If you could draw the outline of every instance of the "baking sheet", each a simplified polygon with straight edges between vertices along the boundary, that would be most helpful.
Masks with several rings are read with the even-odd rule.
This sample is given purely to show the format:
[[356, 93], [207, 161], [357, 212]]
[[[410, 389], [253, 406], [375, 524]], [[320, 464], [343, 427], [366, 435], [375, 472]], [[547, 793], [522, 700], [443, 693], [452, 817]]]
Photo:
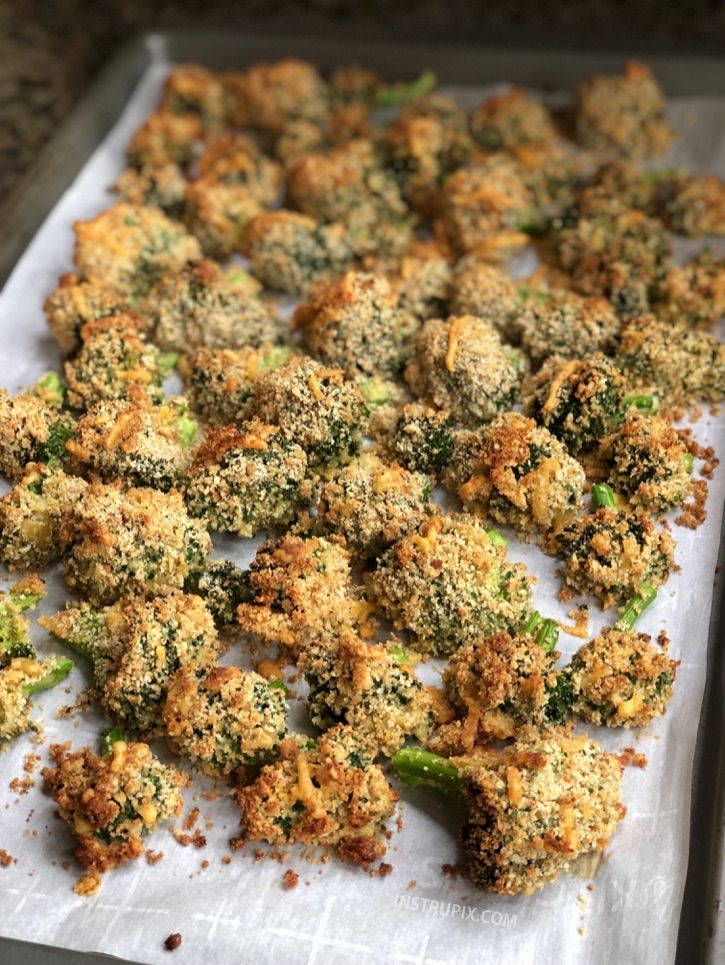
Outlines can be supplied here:
[[[673, 961], [687, 862], [692, 761], [705, 676], [708, 626], [725, 482], [721, 471], [710, 487], [708, 523], [695, 532], [677, 528], [677, 557], [684, 571], [673, 576], [640, 626], [654, 635], [666, 624], [673, 656], [683, 661], [668, 717], [640, 733], [603, 731], [597, 735], [613, 751], [633, 743], [650, 758], [647, 771], [626, 770], [622, 794], [630, 809], [588, 891], [588, 879], [568, 877], [532, 897], [515, 899], [476, 892], [470, 885], [443, 877], [440, 865], [456, 861], [455, 817], [433, 793], [405, 791], [404, 829], [392, 837], [388, 858], [394, 870], [387, 878], [372, 878], [334, 862], [324, 865], [306, 864], [291, 850], [284, 866], [269, 858], [253, 865], [251, 847], [222, 864], [239, 815], [229, 799], [193, 800], [210, 786], [198, 778], [186, 796], [187, 808], [197, 804], [213, 821], [205, 849], [181, 848], [164, 829], [150, 839], [149, 846], [166, 854], [154, 867], [142, 861], [107, 876], [100, 894], [85, 900], [70, 891], [81, 870], [72, 862], [72, 837], [53, 816], [52, 802], [41, 793], [39, 776], [27, 796], [9, 790], [10, 779], [23, 775], [23, 756], [44, 751], [23, 738], [0, 758], [0, 846], [19, 860], [0, 872], [0, 935], [77, 949], [99, 951], [140, 962], [167, 961], [161, 942], [171, 932], [181, 932], [184, 940], [173, 961], [343, 962], [357, 961], [534, 963], [544, 961], [607, 963], [622, 955], [641, 963]], [[41, 302], [71, 261], [73, 220], [93, 216], [111, 203], [104, 190], [118, 175], [125, 145], [140, 120], [154, 106], [166, 67], [156, 64], [147, 72], [120, 120], [46, 221], [0, 296], [0, 382], [16, 391], [59, 362], [42, 317]], [[725, 100], [707, 99], [672, 102], [673, 121], [684, 136], [669, 162], [725, 173]], [[68, 694], [57, 688], [40, 702], [48, 741], [95, 743], [103, 720], [93, 709], [71, 720], [57, 720], [54, 712], [90, 681], [85, 667], [76, 668]], [[556, 605], [555, 564], [536, 549], [511, 542], [511, 556], [528, 563], [538, 577], [534, 602], [547, 613], [562, 615], [574, 604]], [[706, 413], [695, 431], [700, 442], [723, 450], [725, 420]], [[42, 612], [60, 608], [67, 594], [55, 573]], [[241, 564], [250, 560], [253, 546], [217, 540], [220, 553], [234, 548]], [[298, 888], [284, 893], [281, 875], [292, 866], [301, 878]], [[567, 658], [578, 642], [562, 635], [560, 646]], [[42, 653], [52, 649], [41, 631], [33, 635]], [[468, 90], [464, 100], [474, 104], [484, 92]], [[593, 611], [592, 632], [607, 621]], [[241, 659], [241, 648], [235, 643], [227, 659]]]

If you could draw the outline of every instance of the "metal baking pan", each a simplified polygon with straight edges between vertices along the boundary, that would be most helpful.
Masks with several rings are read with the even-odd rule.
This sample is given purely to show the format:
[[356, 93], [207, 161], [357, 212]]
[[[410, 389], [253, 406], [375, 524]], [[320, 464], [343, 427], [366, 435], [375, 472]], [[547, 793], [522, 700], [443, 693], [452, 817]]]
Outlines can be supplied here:
[[[620, 70], [625, 60], [639, 51], [614, 52], [525, 47], [416, 44], [262, 35], [212, 30], [147, 33], [124, 48], [103, 71], [89, 92], [39, 156], [36, 163], [0, 209], [4, 231], [0, 243], [0, 284], [4, 282], [43, 220], [116, 121], [138, 81], [150, 65], [162, 59], [174, 62], [195, 61], [213, 69], [243, 68], [255, 61], [293, 55], [311, 60], [324, 69], [347, 61], [363, 63], [386, 78], [412, 76], [427, 67], [434, 69], [442, 83], [479, 85], [503, 80], [544, 89], [570, 89], [596, 72]], [[725, 883], [723, 844], [725, 825], [725, 662], [720, 651], [725, 635], [725, 596], [723, 589], [725, 558], [725, 526], [721, 538], [708, 647], [708, 675], [699, 725], [693, 776], [689, 867], [680, 918], [677, 957], [678, 965], [700, 962], [717, 965], [725, 960], [725, 931], [719, 911]], [[653, 68], [668, 96], [725, 95], [725, 72], [718, 57], [647, 51], [641, 55]], [[88, 955], [0, 939], [0, 960], [35, 965], [83, 960], [90, 963], [110, 960], [105, 956]]]

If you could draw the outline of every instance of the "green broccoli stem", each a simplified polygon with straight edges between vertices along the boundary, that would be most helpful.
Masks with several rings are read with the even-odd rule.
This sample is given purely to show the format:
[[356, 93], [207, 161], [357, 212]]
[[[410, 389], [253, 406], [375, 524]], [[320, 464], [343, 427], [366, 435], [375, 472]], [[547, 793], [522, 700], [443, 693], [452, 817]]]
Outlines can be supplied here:
[[74, 639], [62, 637], [55, 635], [60, 642], [75, 652], [87, 659], [94, 664], [97, 656], [94, 646], [90, 642], [78, 639]]
[[556, 620], [548, 618], [543, 618], [541, 614], [537, 611], [531, 613], [521, 628], [521, 633], [535, 637], [536, 643], [547, 652], [551, 652], [554, 648], [558, 640], [559, 634], [559, 626]]
[[423, 96], [435, 87], [437, 80], [436, 74], [431, 70], [424, 70], [416, 80], [408, 84], [400, 83], [380, 86], [376, 92], [376, 103], [381, 106], [398, 106]]
[[633, 407], [643, 414], [654, 414], [659, 410], [660, 402], [659, 397], [655, 394], [632, 394], [626, 396], [624, 401], [627, 406]]
[[532, 635], [542, 623], [544, 619], [538, 611], [532, 611], [521, 628], [521, 634]]
[[445, 759], [419, 747], [406, 747], [397, 752], [391, 760], [397, 777], [405, 783], [413, 786], [428, 787], [447, 794], [459, 794], [461, 789], [461, 778], [458, 769]]
[[174, 352], [163, 352], [158, 354], [158, 367], [161, 373], [165, 376], [172, 372], [178, 364], [179, 354]]
[[68, 676], [74, 666], [73, 661], [66, 657], [58, 657], [54, 666], [47, 674], [33, 682], [23, 686], [22, 691], [25, 696], [30, 696], [37, 693], [51, 688], [55, 686]]
[[652, 584], [645, 582], [641, 586], [637, 594], [630, 599], [620, 611], [618, 620], [615, 625], [615, 629], [620, 630], [624, 630], [631, 629], [639, 618], [652, 603], [656, 597], [657, 591]]
[[396, 663], [401, 664], [409, 663], [411, 658], [409, 654], [402, 645], [397, 644], [390, 648], [390, 653]]
[[181, 414], [177, 419], [177, 423], [180, 445], [185, 448], [191, 446], [196, 436], [198, 427], [198, 423], [186, 414]]
[[550, 228], [552, 223], [552, 219], [543, 214], [543, 212], [533, 209], [526, 213], [522, 219], [516, 226], [517, 230], [526, 234], [537, 236], [545, 234]]
[[114, 744], [120, 741], [125, 741], [125, 736], [123, 730], [118, 727], [114, 727], [103, 733], [101, 740], [102, 755], [107, 756], [112, 753]]
[[683, 460], [686, 469], [689, 474], [692, 474], [694, 467], [694, 457], [692, 453], [688, 452], [683, 455]]
[[551, 301], [553, 296], [549, 292], [540, 290], [527, 285], [517, 285], [517, 295], [524, 301], [531, 299], [538, 303], [545, 303]]
[[67, 390], [60, 377], [56, 372], [52, 371], [42, 376], [32, 387], [31, 392], [33, 395], [39, 398], [48, 405], [61, 408], [65, 400]]
[[598, 483], [593, 485], [591, 491], [593, 509], [608, 508], [616, 508], [616, 497], [614, 492], [608, 484], [604, 483]]
[[494, 528], [488, 528], [486, 531], [489, 538], [494, 545], [503, 547], [507, 547], [507, 540], [500, 531]]

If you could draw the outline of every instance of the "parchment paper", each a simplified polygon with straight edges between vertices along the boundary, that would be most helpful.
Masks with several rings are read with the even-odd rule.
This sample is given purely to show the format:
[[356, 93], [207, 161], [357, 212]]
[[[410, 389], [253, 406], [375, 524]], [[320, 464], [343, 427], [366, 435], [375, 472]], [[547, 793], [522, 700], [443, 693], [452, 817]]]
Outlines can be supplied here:
[[[174, 963], [300, 963], [405, 962], [429, 965], [484, 963], [607, 965], [613, 961], [660, 965], [673, 960], [687, 861], [692, 761], [705, 677], [706, 648], [725, 482], [722, 466], [710, 486], [708, 523], [694, 532], [676, 527], [677, 559], [680, 566], [640, 625], [655, 636], [666, 625], [674, 657], [682, 661], [670, 710], [663, 720], [641, 732], [600, 730], [598, 738], [613, 751], [633, 744], [650, 759], [646, 770], [625, 769], [622, 794], [629, 809], [588, 891], [586, 878], [567, 877], [531, 897], [509, 898], [477, 892], [470, 884], [443, 876], [440, 865], [456, 862], [456, 815], [431, 792], [405, 792], [404, 829], [392, 835], [388, 856], [393, 872], [377, 879], [337, 863], [307, 864], [292, 850], [284, 866], [271, 858], [253, 864], [251, 847], [221, 863], [238, 823], [238, 811], [223, 793], [215, 802], [198, 797], [210, 785], [197, 777], [186, 795], [187, 809], [196, 803], [210, 819], [205, 849], [182, 848], [165, 829], [151, 837], [149, 847], [166, 853], [153, 867], [142, 860], [108, 875], [98, 896], [79, 898], [70, 889], [82, 872], [72, 858], [73, 841], [35, 775], [36, 786], [23, 796], [8, 789], [12, 778], [23, 775], [23, 756], [47, 751], [22, 737], [0, 759], [0, 846], [18, 860], [0, 871], [0, 935], [80, 950], [93, 950], [143, 963], [169, 962], [161, 942], [171, 932], [181, 932], [184, 944], [173, 955]], [[112, 203], [105, 191], [121, 170], [123, 149], [136, 126], [155, 105], [165, 66], [155, 65], [139, 85], [121, 119], [48, 218], [16, 268], [0, 299], [0, 382], [17, 391], [59, 362], [40, 307], [62, 271], [71, 269], [72, 221], [93, 216]], [[725, 173], [725, 101], [674, 101], [670, 114], [683, 138], [664, 162]], [[54, 712], [91, 681], [79, 658], [68, 687], [49, 692], [37, 705], [48, 740], [95, 745], [104, 721], [95, 709], [64, 721]], [[557, 605], [555, 563], [535, 548], [510, 541], [510, 556], [525, 561], [538, 578], [534, 602], [547, 614], [562, 615], [575, 604]], [[725, 442], [725, 418], [705, 414], [696, 427], [697, 438], [722, 454]], [[42, 612], [54, 612], [67, 597], [57, 573], [50, 576]], [[218, 549], [247, 564], [257, 543], [216, 541]], [[284, 892], [281, 875], [290, 866], [300, 874], [299, 887]], [[42, 653], [59, 649], [36, 626], [33, 637]], [[580, 642], [562, 634], [560, 645], [566, 659]], [[592, 607], [591, 633], [608, 621]], [[476, 103], [484, 91], [464, 91], [468, 105]], [[241, 647], [235, 643], [227, 660], [243, 661]]]

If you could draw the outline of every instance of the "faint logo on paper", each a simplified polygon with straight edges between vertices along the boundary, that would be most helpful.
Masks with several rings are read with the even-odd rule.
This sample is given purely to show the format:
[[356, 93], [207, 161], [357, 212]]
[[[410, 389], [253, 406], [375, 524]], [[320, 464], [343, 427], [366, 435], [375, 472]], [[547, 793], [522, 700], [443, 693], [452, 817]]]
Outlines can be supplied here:
[[395, 897], [395, 906], [432, 917], [456, 919], [505, 928], [515, 928], [517, 924], [517, 915], [488, 908], [483, 908], [453, 901], [427, 898], [412, 894], [398, 893]]

